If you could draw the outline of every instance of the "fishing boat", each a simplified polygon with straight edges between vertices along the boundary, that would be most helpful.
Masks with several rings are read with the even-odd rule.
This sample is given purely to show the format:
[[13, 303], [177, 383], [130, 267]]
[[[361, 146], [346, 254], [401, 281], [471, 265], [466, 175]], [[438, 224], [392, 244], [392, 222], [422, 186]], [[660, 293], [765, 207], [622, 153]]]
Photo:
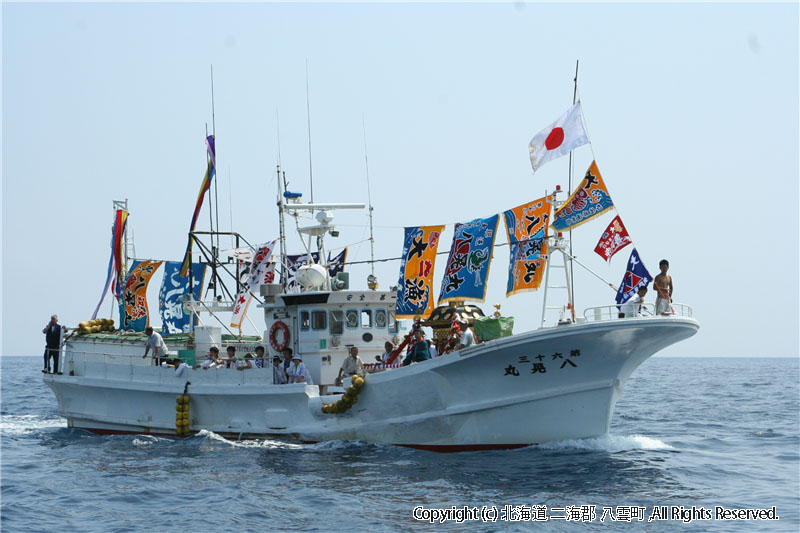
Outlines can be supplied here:
[[[363, 204], [302, 202], [302, 195], [289, 192], [278, 168], [279, 239], [253, 246], [235, 233], [236, 245], [222, 260], [218, 232], [194, 231], [199, 206], [195, 211], [184, 261], [165, 264], [161, 303], [164, 340], [176, 363], [156, 365], [145, 355], [147, 314], [145, 291], [158, 262], [124, 260], [126, 207], [115, 206], [114, 240], [106, 288], [113, 286], [122, 314], [119, 326], [98, 318], [62, 335], [60, 366], [44, 376], [69, 427], [106, 435], [123, 433], [183, 437], [206, 430], [230, 438], [275, 438], [301, 441], [356, 440], [445, 452], [513, 448], [558, 440], [596, 437], [608, 433], [615, 406], [631, 373], [656, 352], [695, 334], [700, 329], [689, 306], [669, 301], [666, 312], [646, 303], [629, 304], [634, 293], [651, 280], [634, 248], [619, 292], [618, 305], [592, 307], [577, 314], [572, 293], [573, 258], [566, 233], [614, 208], [595, 162], [566, 201], [560, 189], [503, 213], [510, 248], [508, 295], [543, 288], [542, 325], [533, 331], [514, 333], [510, 317], [487, 315], [475, 304], [483, 300], [500, 214], [456, 225], [436, 308], [433, 304], [433, 278], [441, 226], [406, 227], [398, 286], [379, 291], [373, 274], [364, 289], [351, 288], [344, 254], [335, 255], [325, 248], [325, 237], [337, 234], [334, 215], [337, 210], [365, 208]], [[533, 167], [575, 149], [574, 108], [530, 142]], [[266, 348], [263, 363], [244, 370], [199, 367], [212, 347], [233, 348], [237, 354], [254, 353], [259, 346]], [[271, 360], [288, 348], [301, 355], [311, 381], [275, 385]], [[407, 350], [414, 346], [413, 332], [429, 327], [440, 356], [408, 364]], [[306, 226], [296, 225], [308, 249], [298, 257], [287, 255], [284, 216], [312, 221]], [[611, 224], [598, 245], [609, 258], [631, 240], [620, 228], [621, 220]], [[354, 346], [366, 362], [363, 373], [337, 383], [340, 367]], [[263, 334], [246, 336], [239, 330], [250, 303], [263, 313]], [[208, 168], [197, 204], [201, 204], [215, 169], [212, 135], [208, 137]], [[458, 342], [464, 320], [477, 333], [478, 343]], [[558, 269], [564, 272], [563, 298], [552, 306]], [[395, 347], [386, 361], [371, 363], [388, 341]], [[192, 263], [193, 246], [202, 251], [203, 259]], [[224, 272], [230, 273], [230, 287], [223, 280]]]

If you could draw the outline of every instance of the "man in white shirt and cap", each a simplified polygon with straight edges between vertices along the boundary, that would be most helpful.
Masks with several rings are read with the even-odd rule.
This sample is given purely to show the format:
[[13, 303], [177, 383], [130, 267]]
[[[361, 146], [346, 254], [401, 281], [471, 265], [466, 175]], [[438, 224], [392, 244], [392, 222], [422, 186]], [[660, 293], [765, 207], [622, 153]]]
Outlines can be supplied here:
[[460, 329], [462, 330], [462, 334], [458, 345], [456, 346], [455, 350], [459, 350], [470, 346], [475, 344], [474, 335], [469, 327], [469, 322], [465, 319], [462, 318], [459, 322]]

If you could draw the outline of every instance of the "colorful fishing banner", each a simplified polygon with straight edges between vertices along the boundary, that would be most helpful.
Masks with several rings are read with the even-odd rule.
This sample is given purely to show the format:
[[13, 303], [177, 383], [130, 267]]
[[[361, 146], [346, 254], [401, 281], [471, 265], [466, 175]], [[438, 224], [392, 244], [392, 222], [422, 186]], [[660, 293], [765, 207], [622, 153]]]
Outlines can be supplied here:
[[599, 255], [609, 263], [614, 254], [626, 246], [633, 242], [629, 235], [618, 214], [611, 222], [602, 235], [594, 250]]
[[631, 253], [623, 279], [616, 296], [616, 301], [619, 305], [625, 302], [638, 292], [639, 287], [648, 285], [653, 279], [645, 267], [640, 258], [636, 249], [634, 248]]
[[111, 251], [108, 267], [107, 277], [101, 297], [92, 315], [92, 320], [96, 319], [97, 315], [107, 293], [112, 281], [114, 281], [114, 295], [118, 300], [121, 295], [125, 265], [123, 263], [123, 245], [124, 235], [127, 219], [129, 214], [126, 210], [120, 209], [115, 210], [115, 219], [112, 228]]
[[206, 137], [206, 143], [208, 155], [208, 161], [207, 168], [198, 196], [189, 231], [189, 238], [181, 269], [180, 276], [187, 276], [189, 271], [189, 266], [191, 261], [192, 245], [192, 238], [191, 233], [194, 231], [206, 192], [210, 189], [211, 182], [216, 172], [215, 153], [215, 139], [213, 135]]
[[[299, 293], [301, 288], [295, 277], [297, 270], [302, 266], [308, 264], [308, 254], [301, 254], [297, 255], [288, 255], [286, 263], [286, 293]], [[347, 248], [344, 248], [340, 253], [335, 256], [331, 256], [328, 252], [328, 271], [331, 278], [335, 277], [339, 272], [343, 272], [345, 267], [347, 254]], [[311, 252], [311, 258], [314, 263], [319, 263], [319, 252]]]
[[439, 303], [451, 300], [460, 300], [485, 301], [486, 283], [489, 271], [499, 215], [483, 219], [477, 219], [467, 223], [459, 223], [455, 225], [453, 240], [444, 277], [442, 281]]
[[261, 245], [256, 249], [253, 260], [250, 264], [249, 273], [246, 280], [242, 285], [235, 302], [231, 320], [231, 327], [240, 328], [252, 298], [252, 291], [258, 290], [261, 284], [274, 283], [274, 264], [271, 260], [275, 245], [277, 241], [272, 241]]
[[504, 212], [510, 250], [509, 268], [507, 286], [507, 296], [521, 292], [537, 290], [540, 286], [544, 276], [547, 251], [547, 241], [551, 207], [551, 197], [547, 196]]
[[149, 324], [149, 313], [146, 296], [147, 287], [152, 276], [161, 264], [161, 261], [140, 261], [136, 260], [132, 265], [122, 291], [122, 295], [119, 302], [120, 316], [120, 329], [125, 330], [144, 331]]
[[404, 241], [399, 279], [397, 299], [396, 318], [405, 318], [426, 317], [433, 311], [433, 300], [431, 296], [433, 289], [433, 276], [437, 250], [441, 234], [444, 228], [443, 224], [435, 226], [426, 226], [406, 227]]
[[577, 227], [594, 218], [613, 207], [613, 203], [599, 171], [595, 161], [593, 161], [579, 186], [559, 209], [554, 213], [552, 226], [555, 230], [560, 231]]
[[[168, 334], [189, 333], [197, 322], [197, 317], [195, 317], [195, 324], [191, 323], [191, 313], [184, 312], [184, 297], [189, 294], [189, 278], [180, 276], [182, 263], [175, 261], [165, 262], [161, 288], [159, 292], [159, 306], [162, 323], [162, 334]], [[207, 265], [195, 262], [192, 266], [192, 296], [195, 301], [200, 300]]]

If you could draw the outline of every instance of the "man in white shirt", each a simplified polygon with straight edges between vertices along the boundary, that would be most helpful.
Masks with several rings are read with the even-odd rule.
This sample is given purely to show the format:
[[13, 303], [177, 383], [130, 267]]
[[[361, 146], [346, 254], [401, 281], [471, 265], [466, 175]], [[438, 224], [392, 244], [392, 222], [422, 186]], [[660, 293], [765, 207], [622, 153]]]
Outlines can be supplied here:
[[341, 386], [343, 377], [348, 377], [357, 374], [363, 374], [363, 363], [358, 356], [358, 348], [354, 346], [350, 347], [349, 356], [345, 359], [340, 368], [338, 376], [335, 382], [336, 386]]
[[160, 334], [154, 331], [152, 327], [148, 326], [144, 331], [148, 335], [148, 339], [146, 343], [146, 349], [143, 358], [146, 358], [152, 348], [152, 357], [155, 365], [158, 366], [162, 361], [166, 361], [170, 354], [168, 349]]
[[642, 286], [637, 290], [639, 291], [620, 307], [620, 318], [624, 318], [642, 316], [641, 309], [642, 305], [644, 302], [644, 298], [648, 290], [646, 286]]
[[459, 322], [460, 329], [462, 330], [461, 338], [458, 345], [456, 346], [455, 350], [459, 350], [470, 346], [475, 344], [474, 335], [469, 327], [469, 322], [462, 318]]

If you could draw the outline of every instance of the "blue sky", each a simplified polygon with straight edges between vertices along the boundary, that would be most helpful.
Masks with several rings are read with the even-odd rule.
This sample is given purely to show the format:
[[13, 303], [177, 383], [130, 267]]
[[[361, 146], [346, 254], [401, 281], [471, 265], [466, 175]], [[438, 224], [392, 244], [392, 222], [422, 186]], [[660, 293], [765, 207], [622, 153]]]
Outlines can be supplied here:
[[[205, 162], [204, 135], [211, 122], [209, 67], [214, 64], [219, 205], [222, 230], [232, 226], [252, 243], [277, 237], [274, 173], [278, 151], [292, 188], [309, 194], [305, 64], [309, 73], [315, 201], [367, 202], [362, 118], [366, 129], [378, 258], [400, 255], [404, 225], [448, 224], [441, 249], [448, 248], [453, 224], [491, 215], [533, 199], [567, 181], [567, 158], [551, 162], [533, 176], [527, 153], [528, 140], [570, 107], [576, 58], [580, 60], [579, 89], [592, 146], [576, 150], [575, 174], [581, 177], [594, 155], [619, 212], [652, 274], [663, 256], [671, 261], [676, 301], [691, 304], [703, 327], [697, 336], [663, 352], [668, 355], [798, 356], [798, 4], [687, 3], [557, 4], [270, 4], [38, 4], [2, 3], [2, 354], [40, 354], [43, 344], [41, 329], [53, 312], [68, 326], [90, 317], [105, 282], [112, 200], [128, 198], [138, 257], [180, 260]], [[539, 325], [541, 293], [504, 297], [507, 248], [496, 248], [485, 311], [497, 302], [516, 319], [516, 332]], [[619, 253], [609, 267], [592, 251], [612, 213], [578, 228], [573, 243], [579, 259], [615, 285], [621, 279], [629, 248]], [[369, 259], [367, 212], [337, 213], [342, 235], [329, 246], [350, 245], [350, 261]], [[576, 308], [611, 304], [615, 293], [587, 273], [576, 272]], [[381, 288], [397, 283], [398, 262], [376, 266]], [[363, 286], [368, 267], [352, 266], [352, 285]], [[445, 260], [441, 255], [436, 271], [437, 291]], [[251, 307], [251, 317], [261, 328], [262, 318]], [[207, 230], [208, 213], [205, 208], [199, 219]], [[300, 252], [298, 241], [292, 237], [290, 250]]]

